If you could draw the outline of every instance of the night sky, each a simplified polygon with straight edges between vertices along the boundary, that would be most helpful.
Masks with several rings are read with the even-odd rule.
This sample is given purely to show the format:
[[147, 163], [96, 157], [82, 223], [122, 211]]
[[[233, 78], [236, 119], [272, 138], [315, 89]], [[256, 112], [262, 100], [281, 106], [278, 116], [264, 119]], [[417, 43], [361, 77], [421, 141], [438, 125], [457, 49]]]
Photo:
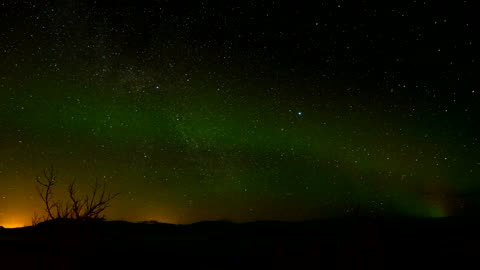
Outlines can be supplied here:
[[59, 198], [68, 183], [75, 178], [84, 192], [97, 178], [108, 183], [109, 191], [122, 193], [106, 213], [107, 218], [137, 221], [154, 219], [161, 222], [180, 223], [225, 219], [240, 222], [259, 220], [301, 220], [345, 216], [358, 205], [361, 215], [440, 217], [476, 212], [480, 190], [480, 130], [479, 39], [478, 10], [473, 1], [455, 1], [442, 5], [437, 1], [318, 1], [314, 4], [303, 4], [297, 1], [240, 1], [234, 4], [213, 4], [202, 1], [90, 1], [58, 0], [18, 1], [1, 1], [0, 9], [0, 226], [29, 225], [34, 211], [41, 211], [42, 204], [35, 190], [34, 178], [53, 163], [61, 181], [57, 190]]

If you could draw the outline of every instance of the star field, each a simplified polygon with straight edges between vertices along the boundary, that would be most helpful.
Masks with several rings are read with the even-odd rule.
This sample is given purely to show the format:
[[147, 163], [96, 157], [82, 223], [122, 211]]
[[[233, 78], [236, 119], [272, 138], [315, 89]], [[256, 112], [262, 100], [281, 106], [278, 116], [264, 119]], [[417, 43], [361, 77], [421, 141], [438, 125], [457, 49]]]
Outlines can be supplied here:
[[1, 4], [0, 63], [0, 226], [29, 224], [32, 212], [41, 208], [40, 198], [35, 194], [34, 177], [51, 164], [56, 167], [63, 185], [75, 178], [84, 190], [97, 177], [122, 194], [107, 213], [108, 218], [136, 221], [152, 219], [164, 222], [187, 223], [203, 220], [304, 220], [348, 215], [357, 204], [361, 215], [376, 216], [398, 215], [434, 217], [469, 214], [479, 209], [476, 194], [480, 172], [479, 111], [480, 89], [477, 77], [479, 54], [474, 1], [463, 1], [442, 5], [433, 1], [404, 1], [398, 4], [375, 1], [321, 1], [315, 4], [245, 1], [240, 4], [197, 2], [125, 1], [8, 1]]

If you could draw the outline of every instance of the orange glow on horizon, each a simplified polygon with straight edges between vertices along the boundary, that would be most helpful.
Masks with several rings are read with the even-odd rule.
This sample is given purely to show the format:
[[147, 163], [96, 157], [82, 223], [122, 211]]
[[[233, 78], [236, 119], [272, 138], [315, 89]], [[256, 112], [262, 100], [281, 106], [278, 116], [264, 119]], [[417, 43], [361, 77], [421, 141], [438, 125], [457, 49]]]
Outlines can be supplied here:
[[32, 221], [32, 215], [29, 210], [25, 210], [21, 209], [23, 210], [17, 211], [13, 212], [15, 213], [7, 212], [0, 216], [0, 226], [4, 227], [5, 228], [18, 228], [28, 226], [30, 226]]
[[26, 225], [22, 223], [2, 223], [4, 224], [0, 224], [0, 226], [4, 227], [5, 228], [18, 228], [25, 227]]

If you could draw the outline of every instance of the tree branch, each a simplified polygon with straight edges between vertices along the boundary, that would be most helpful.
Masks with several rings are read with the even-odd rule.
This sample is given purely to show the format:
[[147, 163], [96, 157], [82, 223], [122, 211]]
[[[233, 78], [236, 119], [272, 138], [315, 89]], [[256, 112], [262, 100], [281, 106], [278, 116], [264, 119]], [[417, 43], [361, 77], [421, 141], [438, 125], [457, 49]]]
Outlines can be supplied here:
[[70, 218], [84, 220], [103, 218], [101, 215], [110, 205], [111, 201], [115, 199], [120, 193], [111, 194], [106, 192], [106, 183], [100, 185], [97, 178], [89, 194], [82, 196], [78, 195], [78, 191], [75, 178], [67, 187], [68, 201], [54, 201], [53, 189], [57, 182], [56, 179], [56, 173], [52, 165], [49, 169], [43, 169], [43, 178], [36, 177], [37, 191], [44, 204], [44, 208], [46, 213], [46, 217], [41, 218], [35, 213], [32, 219], [32, 224], [37, 224], [42, 221], [63, 218]]

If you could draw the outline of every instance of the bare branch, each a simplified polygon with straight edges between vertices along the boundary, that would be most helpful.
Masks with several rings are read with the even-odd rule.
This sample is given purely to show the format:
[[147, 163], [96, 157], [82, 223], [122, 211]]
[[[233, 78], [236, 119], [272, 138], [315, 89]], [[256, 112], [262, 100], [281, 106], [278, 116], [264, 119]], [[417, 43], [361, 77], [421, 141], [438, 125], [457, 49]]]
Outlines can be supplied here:
[[32, 226], [35, 226], [42, 222], [46, 220], [46, 217], [42, 216], [41, 216], [36, 212], [34, 212], [31, 223], [32, 223]]
[[51, 170], [45, 169], [44, 168], [43, 173], [44, 179], [43, 179], [39, 177], [36, 178], [36, 182], [41, 186], [39, 188], [37, 185], [37, 191], [45, 205], [45, 209], [50, 219], [54, 219], [53, 209], [55, 208], [55, 204], [53, 201], [53, 187], [55, 186], [56, 182], [55, 173], [52, 165], [50, 169]]
[[111, 201], [115, 199], [120, 193], [111, 194], [106, 192], [106, 183], [100, 186], [98, 179], [96, 179], [94, 184], [91, 188], [91, 192], [83, 197], [79, 195], [75, 179], [69, 184], [67, 190], [69, 199], [66, 201], [54, 201], [53, 188], [56, 184], [56, 173], [53, 166], [49, 169], [43, 169], [43, 178], [36, 177], [37, 191], [41, 198], [45, 207], [46, 217], [41, 218], [35, 213], [31, 223], [36, 223], [47, 220], [51, 220], [61, 218], [71, 218], [85, 220], [103, 218], [102, 214], [110, 205]]

